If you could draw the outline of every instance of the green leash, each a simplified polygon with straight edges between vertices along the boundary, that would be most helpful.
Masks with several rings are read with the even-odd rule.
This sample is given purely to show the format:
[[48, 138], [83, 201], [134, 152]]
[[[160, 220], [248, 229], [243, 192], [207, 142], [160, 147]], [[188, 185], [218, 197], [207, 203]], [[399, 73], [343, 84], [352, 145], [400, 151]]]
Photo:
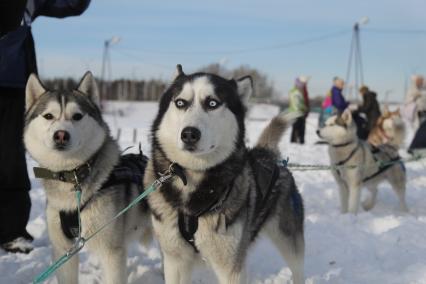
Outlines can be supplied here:
[[[365, 165], [332, 165], [310, 164], [305, 164], [289, 163], [289, 158], [282, 160], [278, 163], [294, 171], [320, 171], [346, 168], [351, 169], [359, 167], [363, 167]], [[377, 161], [376, 164], [380, 167], [382, 167], [397, 164], [402, 162], [409, 163], [418, 161], [426, 157], [426, 155], [415, 154], [411, 157], [407, 158], [401, 158], [396, 160], [390, 161]]]
[[79, 183], [76, 184], [76, 195], [78, 214], [78, 237], [73, 245], [67, 252], [44, 271], [36, 277], [34, 279], [32, 283], [35, 284], [41, 283], [48, 279], [53, 274], [63, 265], [75, 255], [84, 247], [85, 243], [91, 239], [96, 235], [103, 230], [114, 221], [134, 206], [148, 195], [154, 191], [164, 183], [174, 176], [174, 173], [172, 168], [173, 164], [172, 164], [167, 172], [162, 175], [156, 180], [144, 191], [134, 199], [131, 203], [116, 214], [116, 215], [86, 238], [81, 237], [81, 225], [80, 210], [81, 192], [81, 188]]

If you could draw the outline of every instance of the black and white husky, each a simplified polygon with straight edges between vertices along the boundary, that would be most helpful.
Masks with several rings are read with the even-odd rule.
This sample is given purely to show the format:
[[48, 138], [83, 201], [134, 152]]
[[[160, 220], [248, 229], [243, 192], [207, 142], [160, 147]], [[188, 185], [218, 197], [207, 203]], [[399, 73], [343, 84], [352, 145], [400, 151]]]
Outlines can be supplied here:
[[[53, 258], [57, 259], [66, 253], [74, 243], [74, 238], [78, 236], [77, 205], [75, 187], [77, 183], [81, 186], [81, 214], [82, 236], [87, 237], [110, 219], [140, 193], [141, 186], [132, 181], [143, 181], [144, 159], [131, 159], [129, 155], [120, 157], [120, 151], [116, 142], [110, 136], [108, 127], [102, 118], [99, 108], [99, 98], [97, 86], [92, 74], [88, 72], [84, 76], [76, 90], [65, 92], [46, 90], [35, 75], [30, 76], [26, 90], [26, 109], [24, 139], [27, 150], [40, 166], [35, 173], [42, 178], [47, 198], [47, 206], [46, 211], [49, 237], [53, 247]], [[134, 207], [87, 243], [88, 249], [97, 255], [102, 266], [104, 278], [103, 283], [127, 283], [126, 265], [128, 241], [134, 238], [142, 240], [145, 236], [149, 236], [150, 222], [147, 204], [141, 203], [139, 207]], [[58, 283], [78, 283], [78, 256], [75, 256], [58, 271]]]
[[252, 81], [250, 77], [244, 77], [238, 80], [228, 80], [212, 74], [200, 73], [185, 75], [179, 64], [176, 78], [160, 99], [159, 111], [152, 125], [152, 158], [148, 163], [145, 175], [145, 184], [149, 185], [174, 162], [182, 170], [181, 178], [162, 186], [148, 197], [155, 234], [159, 241], [162, 251], [166, 284], [190, 284], [192, 266], [202, 258], [214, 270], [220, 283], [243, 283], [247, 281], [244, 267], [248, 249], [260, 233], [267, 233], [288, 263], [293, 275], [294, 283], [303, 283], [304, 247], [303, 223], [304, 217], [302, 198], [289, 171], [279, 164], [280, 157], [277, 145], [290, 117], [283, 115], [274, 118], [262, 134], [257, 145], [250, 150], [244, 144], [246, 101], [252, 91]]
[[328, 142], [329, 146], [329, 152], [331, 164], [336, 167], [331, 171], [338, 185], [339, 189], [341, 209], [342, 213], [357, 213], [361, 197], [361, 189], [364, 185], [370, 192], [370, 196], [362, 203], [364, 210], [369, 210], [373, 208], [376, 202], [377, 192], [378, 186], [381, 182], [386, 180], [390, 183], [398, 197], [400, 205], [401, 211], [408, 211], [405, 200], [406, 182], [405, 167], [398, 154], [398, 149], [390, 144], [383, 144], [375, 147], [362, 140], [359, 140], [356, 134], [356, 126], [354, 122], [350, 111], [346, 110], [343, 114], [331, 117], [326, 121], [325, 126], [317, 131], [317, 134]]

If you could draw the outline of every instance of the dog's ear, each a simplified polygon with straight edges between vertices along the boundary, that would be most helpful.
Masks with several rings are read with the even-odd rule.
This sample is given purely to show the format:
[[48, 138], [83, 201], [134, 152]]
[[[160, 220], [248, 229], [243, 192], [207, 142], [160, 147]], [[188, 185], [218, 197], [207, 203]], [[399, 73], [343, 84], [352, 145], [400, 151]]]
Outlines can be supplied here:
[[45, 88], [38, 77], [35, 73], [32, 73], [29, 77], [29, 78], [26, 85], [26, 104], [25, 102], [26, 111], [37, 101], [40, 96], [46, 92]]
[[253, 81], [251, 76], [245, 76], [236, 80], [237, 90], [238, 94], [245, 105], [247, 105], [249, 99], [253, 93]]
[[180, 76], [185, 76], [185, 72], [184, 74], [182, 66], [181, 64], [177, 64], [176, 69], [173, 80], [177, 79]]
[[345, 126], [346, 124], [346, 123], [342, 117], [341, 113], [338, 113], [335, 120], [335, 124], [339, 125], [340, 126]]
[[351, 111], [347, 108], [348, 109], [345, 109], [341, 116], [341, 117], [345, 123], [346, 125], [350, 125], [352, 122], [352, 115]]
[[383, 113], [382, 115], [386, 117], [390, 115], [390, 111], [388, 106], [386, 103], [383, 108]]
[[79, 84], [77, 88], [77, 90], [87, 96], [94, 103], [99, 107], [100, 105], [100, 97], [99, 92], [96, 81], [91, 72], [87, 71], [84, 75]]
[[401, 114], [399, 106], [393, 113], [398, 116], [402, 115]]

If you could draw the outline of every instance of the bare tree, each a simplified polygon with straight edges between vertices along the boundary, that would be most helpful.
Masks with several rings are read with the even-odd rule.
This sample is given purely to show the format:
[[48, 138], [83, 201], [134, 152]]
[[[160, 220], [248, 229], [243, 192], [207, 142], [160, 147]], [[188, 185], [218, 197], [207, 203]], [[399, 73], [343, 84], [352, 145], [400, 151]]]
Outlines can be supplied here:
[[273, 81], [269, 80], [267, 76], [256, 69], [252, 68], [247, 65], [243, 65], [235, 69], [230, 70], [225, 68], [218, 63], [214, 63], [204, 67], [200, 69], [200, 72], [206, 72], [216, 74], [222, 76], [222, 77], [231, 79], [232, 78], [237, 79], [241, 77], [249, 75], [253, 78], [254, 84], [254, 89], [253, 100], [260, 102], [270, 102], [276, 94], [275, 90], [273, 86]]

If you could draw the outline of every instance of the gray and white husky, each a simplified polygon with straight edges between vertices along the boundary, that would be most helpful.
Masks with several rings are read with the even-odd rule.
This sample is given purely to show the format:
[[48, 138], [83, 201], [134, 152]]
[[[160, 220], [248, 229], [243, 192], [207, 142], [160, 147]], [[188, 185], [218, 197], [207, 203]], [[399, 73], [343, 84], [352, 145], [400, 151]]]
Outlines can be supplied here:
[[279, 115], [266, 127], [254, 149], [248, 149], [244, 144], [246, 102], [252, 91], [252, 78], [246, 77], [236, 80], [228, 80], [212, 74], [200, 73], [186, 75], [178, 64], [177, 76], [161, 98], [158, 113], [152, 125], [152, 157], [148, 163], [145, 175], [145, 184], [149, 185], [173, 164], [180, 169], [181, 175], [170, 183], [164, 184], [149, 196], [149, 202], [155, 235], [161, 246], [166, 284], [190, 284], [192, 266], [202, 259], [213, 269], [220, 283], [243, 283], [247, 280], [244, 267], [248, 250], [260, 233], [264, 233], [271, 238], [287, 262], [292, 272], [294, 283], [303, 283], [304, 249], [303, 221], [304, 217], [303, 202], [290, 172], [284, 167], [279, 165], [280, 155], [277, 145], [290, 119], [288, 115]]
[[407, 211], [407, 206], [405, 201], [406, 181], [406, 176], [404, 164], [400, 159], [397, 148], [389, 144], [383, 144], [375, 147], [364, 141], [359, 140], [356, 134], [356, 126], [353, 121], [351, 112], [347, 110], [341, 114], [331, 117], [326, 121], [325, 126], [317, 131], [317, 134], [328, 142], [329, 146], [329, 152], [331, 164], [336, 167], [331, 170], [339, 188], [341, 209], [342, 214], [348, 212], [356, 214], [359, 206], [361, 195], [361, 189], [364, 185], [370, 192], [370, 196], [362, 203], [364, 210], [369, 210], [373, 208], [375, 204], [377, 195], [377, 187], [382, 181], [386, 180], [391, 184], [399, 199], [400, 207], [402, 211]]
[[[39, 164], [47, 199], [46, 213], [49, 237], [53, 247], [53, 259], [63, 256], [73, 244], [76, 236], [77, 208], [75, 185], [77, 180], [81, 187], [81, 212], [82, 236], [86, 237], [108, 221], [140, 193], [141, 186], [127, 182], [115, 182], [121, 177], [114, 177], [115, 181], [111, 181], [112, 172], [121, 162], [119, 147], [109, 134], [109, 130], [101, 115], [99, 107], [99, 96], [97, 86], [92, 74], [88, 72], [84, 76], [76, 90], [65, 92], [46, 90], [35, 74], [31, 74], [26, 89], [26, 109], [24, 139], [27, 150]], [[133, 238], [142, 239], [149, 236], [151, 225], [147, 204], [142, 203], [138, 207], [134, 207], [87, 243], [88, 250], [97, 255], [103, 269], [103, 283], [127, 283], [126, 263], [128, 242]], [[78, 283], [78, 256], [75, 256], [58, 271], [58, 283]]]

